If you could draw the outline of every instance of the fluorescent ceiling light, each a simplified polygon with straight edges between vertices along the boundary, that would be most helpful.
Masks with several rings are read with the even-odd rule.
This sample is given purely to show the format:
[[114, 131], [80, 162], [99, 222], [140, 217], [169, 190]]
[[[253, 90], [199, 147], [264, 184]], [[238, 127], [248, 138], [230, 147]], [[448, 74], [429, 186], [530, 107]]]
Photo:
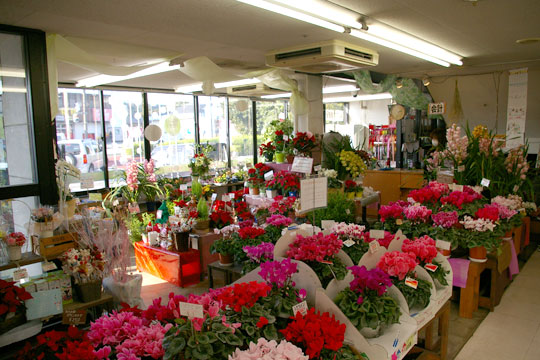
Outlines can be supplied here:
[[320, 18], [321, 17], [332, 22], [354, 28], [362, 28], [362, 24], [358, 20], [358, 14], [354, 12], [340, 7], [336, 7], [332, 2], [317, 0], [272, 0], [275, 2], [280, 3], [288, 7], [291, 7], [303, 12], [308, 13]]
[[27, 89], [22, 87], [4, 87], [0, 86], [0, 94], [5, 93], [11, 92], [12, 93], [26, 93], [27, 91]]
[[23, 69], [0, 67], [0, 76], [5, 77], [11, 77], [24, 78], [26, 77], [25, 70]]
[[[253, 78], [248, 79], [244, 79], [231, 81], [227, 82], [215, 83], [214, 86], [215, 89], [220, 89], [230, 87], [238, 86], [242, 86], [256, 84], [261, 82], [260, 80]], [[175, 89], [176, 92], [185, 93], [199, 92], [202, 91], [202, 83], [196, 83], [191, 85], [181, 86]]]
[[350, 34], [355, 37], [381, 45], [416, 57], [438, 64], [442, 66], [449, 67], [450, 63], [420, 52], [392, 42], [372, 35], [365, 32], [353, 29]]
[[175, 92], [184, 93], [189, 93], [198, 92], [202, 91], [202, 83], [197, 83], [195, 84], [181, 86], [175, 89]]
[[92, 87], [100, 85], [122, 81], [130, 79], [142, 77], [161, 73], [179, 69], [181, 65], [176, 65], [170, 66], [168, 62], [163, 62], [158, 64], [137, 72], [124, 76], [99, 75], [84, 79], [77, 82], [76, 86], [81, 87]]
[[362, 101], [379, 100], [388, 99], [392, 99], [392, 95], [389, 93], [381, 93], [377, 94], [359, 95], [355, 97], [349, 96], [351, 97], [343, 97], [325, 98], [323, 99], [323, 103], [347, 102]]
[[237, 1], [257, 7], [270, 11], [293, 18], [325, 28], [331, 30], [338, 32], [344, 32], [344, 27], [322, 19], [309, 15], [304, 12], [297, 11], [292, 9], [263, 0], [237, 0]]
[[329, 94], [345, 92], [349, 92], [361, 90], [354, 85], [341, 85], [343, 86], [324, 87], [322, 91], [323, 94]]
[[284, 94], [280, 94], [264, 95], [260, 97], [263, 99], [271, 99], [284, 98], [288, 98], [290, 97], [292, 93], [282, 93]]

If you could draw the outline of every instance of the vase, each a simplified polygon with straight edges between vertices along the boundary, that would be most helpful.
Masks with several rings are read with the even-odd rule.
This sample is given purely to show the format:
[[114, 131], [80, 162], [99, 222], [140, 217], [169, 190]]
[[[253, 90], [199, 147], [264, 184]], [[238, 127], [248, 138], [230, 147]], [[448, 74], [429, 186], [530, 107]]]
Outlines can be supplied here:
[[220, 265], [225, 266], [232, 266], [234, 263], [233, 256], [229, 254], [225, 254], [219, 253], [219, 259]]
[[78, 284], [74, 284], [75, 291], [78, 296], [80, 301], [85, 303], [97, 300], [101, 298], [101, 289], [102, 283], [101, 279], [95, 281], [84, 283]]
[[293, 155], [287, 155], [286, 158], [288, 164], [292, 164], [294, 160], [295, 156]]
[[266, 154], [264, 155], [266, 162], [272, 162], [274, 156], [273, 152], [272, 154]]
[[371, 327], [365, 327], [360, 330], [360, 332], [364, 338], [368, 339], [375, 338], [379, 336], [380, 336], [381, 330], [381, 325], [379, 324], [376, 329], [372, 329]]
[[22, 256], [21, 251], [21, 247], [16, 245], [8, 245], [8, 254], [10, 261], [16, 261], [20, 260]]
[[208, 219], [204, 220], [200, 219], [197, 219], [195, 226], [195, 229], [198, 230], [205, 230], [206, 232], [209, 230], [210, 220]]
[[277, 152], [276, 151], [275, 156], [276, 163], [280, 163], [280, 164], [285, 162], [285, 154], [282, 152]]
[[469, 259], [474, 262], [477, 262], [482, 263], [487, 261], [487, 251], [485, 247], [483, 246], [479, 246], [477, 247], [469, 248]]
[[258, 187], [249, 187], [249, 194], [252, 195], [259, 195], [260, 191]]
[[180, 252], [187, 252], [189, 249], [189, 232], [173, 232], [172, 235], [174, 245], [176, 250]]
[[354, 192], [346, 192], [346, 198], [350, 200], [354, 200], [355, 198], [356, 193]]
[[267, 197], [271, 199], [277, 196], [277, 190], [271, 190], [267, 189], [266, 192]]

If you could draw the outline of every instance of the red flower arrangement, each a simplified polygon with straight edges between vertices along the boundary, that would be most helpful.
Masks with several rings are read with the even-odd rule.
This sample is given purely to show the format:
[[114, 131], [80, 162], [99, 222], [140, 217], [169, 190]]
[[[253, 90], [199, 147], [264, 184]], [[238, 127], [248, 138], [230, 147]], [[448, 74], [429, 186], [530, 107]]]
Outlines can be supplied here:
[[254, 239], [265, 234], [265, 230], [261, 228], [254, 227], [250, 226], [252, 227], [245, 227], [238, 229], [238, 233], [241, 239]]
[[219, 229], [231, 224], [235, 221], [234, 220], [229, 212], [224, 210], [215, 210], [210, 214], [210, 218], [212, 225], [212, 227], [218, 228]]
[[476, 219], [477, 218], [481, 218], [490, 220], [494, 222], [499, 221], [500, 217], [499, 216], [499, 210], [498, 206], [490, 204], [486, 204], [483, 208], [478, 209], [475, 214]]
[[306, 237], [297, 234], [295, 241], [289, 245], [289, 250], [287, 250], [287, 256], [298, 260], [307, 261], [316, 261], [320, 262], [332, 257], [338, 253], [341, 250], [343, 242], [334, 234], [324, 235], [322, 232], [312, 236]]
[[317, 143], [317, 139], [312, 133], [308, 132], [297, 132], [295, 137], [292, 140], [293, 148], [297, 150], [299, 154], [310, 156], [312, 150], [316, 147]]
[[222, 302], [223, 308], [228, 308], [232, 309], [236, 312], [240, 312], [243, 307], [250, 308], [262, 297], [266, 297], [271, 290], [270, 286], [263, 282], [252, 281], [248, 283], [240, 283], [224, 288], [222, 292], [217, 296], [217, 300]]
[[280, 330], [286, 340], [291, 342], [303, 348], [310, 359], [318, 358], [323, 350], [338, 351], [343, 345], [344, 337], [346, 326], [335, 319], [334, 315], [330, 316], [328, 312], [322, 313], [316, 312], [314, 308], [310, 308], [305, 316], [298, 312], [295, 317], [291, 317], [292, 320], [285, 329]]
[[344, 191], [347, 192], [356, 192], [358, 188], [358, 184], [355, 181], [351, 180], [346, 180], [344, 183]]
[[293, 207], [295, 200], [296, 202], [296, 197], [290, 197], [276, 196], [273, 202], [268, 209], [270, 214], [278, 214], [288, 216], [291, 212], [295, 212]]
[[11, 282], [0, 280], [0, 320], [5, 322], [6, 316], [10, 313], [14, 313], [18, 310], [24, 311], [25, 306], [23, 302], [26, 300], [32, 299], [32, 295], [23, 288], [14, 285], [16, 282]]
[[482, 196], [474, 191], [474, 190], [470, 188], [465, 186], [463, 191], [454, 191], [450, 193], [450, 194], [446, 196], [441, 198], [441, 203], [444, 205], [449, 204], [447, 205], [452, 205], [462, 210], [464, 204], [472, 203], [474, 201], [482, 198]]
[[387, 205], [382, 205], [379, 211], [379, 214], [383, 223], [389, 219], [403, 219], [404, 216], [403, 211], [404, 207], [409, 205], [405, 202], [400, 200], [396, 202], [391, 202]]
[[389, 275], [393, 277], [397, 277], [399, 280], [403, 280], [417, 265], [417, 263], [415, 255], [408, 253], [404, 253], [397, 251], [392, 251], [384, 254], [378, 262], [377, 267], [384, 271]]
[[179, 200], [177, 201], [173, 201], [173, 202], [175, 206], [183, 208], [188, 206], [187, 202], [183, 200]]
[[419, 238], [415, 238], [414, 240], [405, 239], [402, 246], [402, 251], [408, 253], [413, 254], [419, 263], [424, 264], [431, 263], [438, 253], [435, 240], [430, 237], [426, 235]]
[[245, 201], [242, 201], [235, 203], [235, 210], [237, 217], [243, 220], [247, 220], [252, 219], [254, 218], [253, 214], [250, 211], [248, 205]]
[[300, 186], [300, 181], [298, 176], [293, 173], [286, 171], [280, 171], [274, 175], [273, 183], [271, 182], [269, 183], [273, 185], [273, 188], [277, 188], [281, 190], [283, 195], [287, 195], [290, 192], [294, 192], [299, 190]]

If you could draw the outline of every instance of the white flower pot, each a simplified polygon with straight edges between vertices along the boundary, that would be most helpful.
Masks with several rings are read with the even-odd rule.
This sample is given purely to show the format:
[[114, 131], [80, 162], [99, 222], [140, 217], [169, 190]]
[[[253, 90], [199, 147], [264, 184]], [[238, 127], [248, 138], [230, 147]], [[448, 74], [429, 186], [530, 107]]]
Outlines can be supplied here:
[[8, 246], [8, 254], [10, 261], [15, 261], [20, 260], [22, 256], [21, 251], [21, 247], [19, 246], [13, 245], [15, 246]]

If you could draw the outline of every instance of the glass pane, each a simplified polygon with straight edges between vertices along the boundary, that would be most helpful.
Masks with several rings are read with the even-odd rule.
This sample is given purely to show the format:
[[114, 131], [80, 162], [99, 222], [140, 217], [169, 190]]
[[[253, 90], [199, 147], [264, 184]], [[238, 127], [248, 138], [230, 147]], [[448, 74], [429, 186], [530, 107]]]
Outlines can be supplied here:
[[[16, 232], [21, 232], [26, 235], [27, 240], [22, 248], [22, 252], [27, 252], [32, 251], [30, 236], [27, 224], [31, 215], [31, 209], [39, 207], [38, 197], [27, 197], [23, 198], [19, 198], [11, 200], [0, 200], [0, 228], [7, 233]], [[5, 251], [0, 251], [1, 255], [0, 263], [6, 263], [4, 256], [4, 252]], [[5, 244], [4, 242], [0, 241], [0, 248], [4, 250]]]
[[156, 142], [151, 142], [151, 158], [154, 159], [157, 174], [169, 174], [174, 177], [186, 174], [189, 172], [188, 164], [194, 155], [195, 135], [194, 106], [193, 96], [155, 93], [148, 93], [149, 119], [150, 124], [157, 124], [162, 130], [162, 137]]
[[[265, 143], [264, 135], [266, 127], [271, 121], [279, 119], [280, 120], [284, 120], [286, 117], [286, 107], [287, 101], [279, 100], [281, 101], [257, 101], [256, 106], [257, 139], [257, 149], [264, 141]], [[265, 160], [259, 156], [258, 161], [260, 162]]]
[[0, 186], [31, 184], [36, 182], [35, 167], [35, 155], [33, 143], [32, 123], [27, 100], [27, 74], [24, 53], [23, 36], [0, 33]]
[[229, 98], [230, 124], [231, 150], [232, 167], [242, 167], [247, 164], [253, 164], [253, 130], [252, 107], [252, 103], [249, 99], [237, 98]]
[[214, 147], [214, 151], [210, 155], [213, 161], [211, 167], [212, 169], [228, 167], [228, 152], [227, 129], [227, 111], [226, 107], [227, 99], [224, 97], [218, 97], [198, 96], [199, 106], [199, 126], [200, 144], [204, 145], [208, 143]]
[[126, 170], [128, 163], [132, 161], [144, 162], [144, 145], [143, 130], [144, 126], [143, 115], [143, 100], [142, 93], [137, 92], [117, 91], [103, 91], [107, 154], [108, 160], [109, 180], [110, 188], [122, 184], [120, 178], [121, 170]]
[[[57, 143], [59, 157], [76, 166], [81, 172], [81, 178], [92, 178], [94, 182], [94, 189], [105, 188], [104, 173], [104, 159], [101, 103], [99, 91], [95, 90], [60, 88], [58, 90], [59, 110], [60, 114], [56, 118]], [[71, 191], [87, 191], [80, 188], [80, 180], [69, 176], [67, 180]]]

